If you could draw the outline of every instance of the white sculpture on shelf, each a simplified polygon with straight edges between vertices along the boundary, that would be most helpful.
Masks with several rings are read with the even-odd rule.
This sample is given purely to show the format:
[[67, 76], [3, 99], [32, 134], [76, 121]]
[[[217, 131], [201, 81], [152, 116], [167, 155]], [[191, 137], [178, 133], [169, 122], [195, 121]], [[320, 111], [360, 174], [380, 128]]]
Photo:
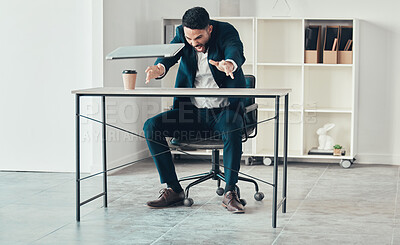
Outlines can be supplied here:
[[334, 145], [334, 141], [332, 137], [328, 135], [327, 134], [328, 131], [335, 127], [335, 124], [331, 123], [328, 123], [323, 126], [323, 127], [318, 129], [316, 133], [320, 136], [318, 138], [319, 144], [318, 149], [321, 150], [332, 150]]

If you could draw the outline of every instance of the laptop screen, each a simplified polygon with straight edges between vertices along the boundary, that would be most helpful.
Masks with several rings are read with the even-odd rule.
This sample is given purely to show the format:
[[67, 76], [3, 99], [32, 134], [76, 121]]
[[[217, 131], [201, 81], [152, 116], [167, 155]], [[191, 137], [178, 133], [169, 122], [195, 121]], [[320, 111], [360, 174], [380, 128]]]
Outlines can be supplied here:
[[107, 60], [118, 59], [145, 58], [158, 57], [173, 57], [184, 47], [185, 43], [176, 43], [172, 44], [161, 44], [153, 45], [131, 46], [119, 47], [107, 55], [106, 58]]

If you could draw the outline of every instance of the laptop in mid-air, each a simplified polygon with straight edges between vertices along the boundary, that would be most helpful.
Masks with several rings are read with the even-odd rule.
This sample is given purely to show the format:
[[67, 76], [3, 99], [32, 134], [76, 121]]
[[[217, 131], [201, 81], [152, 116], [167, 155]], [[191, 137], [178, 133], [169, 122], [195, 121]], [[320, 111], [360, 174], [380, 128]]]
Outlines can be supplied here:
[[184, 47], [185, 43], [176, 43], [172, 44], [162, 44], [152, 45], [130, 46], [120, 47], [109, 53], [106, 57], [107, 60], [120, 59], [141, 58], [162, 57], [173, 57]]

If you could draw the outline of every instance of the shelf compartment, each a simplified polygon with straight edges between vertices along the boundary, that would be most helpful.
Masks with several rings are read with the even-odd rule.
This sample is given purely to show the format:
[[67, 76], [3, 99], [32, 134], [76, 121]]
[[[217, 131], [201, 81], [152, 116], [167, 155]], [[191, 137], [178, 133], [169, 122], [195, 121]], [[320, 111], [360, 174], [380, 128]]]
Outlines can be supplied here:
[[319, 143], [318, 138], [319, 137], [316, 133], [317, 130], [323, 126], [328, 123], [334, 123], [336, 126], [326, 133], [333, 138], [335, 144], [339, 144], [343, 146], [346, 151], [346, 156], [351, 156], [351, 134], [352, 136], [351, 128], [351, 114], [345, 113], [321, 113], [305, 112], [304, 115], [304, 145], [303, 154], [308, 156], [308, 151], [313, 147], [318, 147]]
[[[281, 66], [257, 66], [257, 78], [256, 87], [259, 88], [273, 89], [280, 88], [291, 88], [292, 90], [289, 96], [289, 108], [294, 109], [300, 109], [302, 102], [302, 67], [292, 66], [285, 67]], [[257, 99], [260, 108], [274, 108], [275, 104], [274, 100]]]
[[[273, 154], [274, 150], [274, 127], [276, 121], [272, 120], [267, 122], [259, 124], [258, 127], [258, 134], [256, 138], [256, 150], [255, 154], [268, 155]], [[289, 130], [288, 149], [290, 155], [301, 155], [301, 140], [302, 120], [300, 112], [289, 112], [289, 117], [288, 132]], [[284, 115], [281, 111], [280, 115], [279, 132], [279, 154], [283, 154], [283, 133], [284, 129], [283, 127]], [[259, 111], [258, 122], [274, 116], [276, 114], [273, 112], [269, 112]]]
[[306, 109], [330, 109], [335, 110], [335, 108], [352, 108], [353, 95], [352, 76], [352, 69], [349, 67], [333, 67], [312, 66], [308, 67], [305, 67], [305, 94], [304, 96], [305, 100], [304, 105]]
[[244, 63], [246, 64], [242, 65], [242, 69], [244, 74], [247, 75], [254, 75], [254, 66], [252, 64], [248, 64]]
[[257, 58], [257, 62], [264, 63], [303, 63], [303, 35], [302, 20], [297, 19], [293, 20], [265, 19], [257, 19]]
[[[260, 100], [256, 100], [256, 103], [262, 103], [258, 104], [258, 110], [268, 112], [275, 111], [275, 104], [271, 103], [266, 103], [265, 102], [265, 99], [264, 101]], [[297, 104], [295, 105], [289, 105], [289, 112], [302, 112], [303, 110], [302, 106]], [[279, 106], [280, 108], [280, 110], [278, 111], [283, 112], [284, 110], [284, 102], [281, 98]]]

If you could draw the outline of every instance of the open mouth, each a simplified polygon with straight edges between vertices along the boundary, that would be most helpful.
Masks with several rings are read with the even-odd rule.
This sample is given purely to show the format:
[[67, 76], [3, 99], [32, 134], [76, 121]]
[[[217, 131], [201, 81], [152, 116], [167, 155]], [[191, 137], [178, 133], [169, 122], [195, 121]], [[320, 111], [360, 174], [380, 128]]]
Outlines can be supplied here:
[[202, 45], [198, 45], [194, 47], [196, 48], [195, 49], [199, 51], [202, 51], [204, 46]]

